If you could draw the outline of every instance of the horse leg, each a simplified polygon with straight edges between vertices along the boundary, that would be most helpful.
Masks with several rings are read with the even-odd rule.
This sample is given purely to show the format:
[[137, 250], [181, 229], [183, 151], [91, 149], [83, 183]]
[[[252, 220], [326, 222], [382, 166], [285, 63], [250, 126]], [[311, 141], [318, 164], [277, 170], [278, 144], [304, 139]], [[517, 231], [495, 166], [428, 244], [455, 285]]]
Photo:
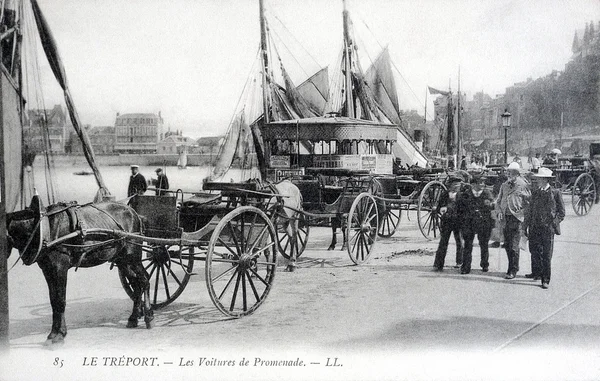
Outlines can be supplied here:
[[[341, 226], [340, 229], [342, 233], [343, 243], [341, 249], [342, 251], [347, 249], [347, 239], [345, 226]], [[340, 225], [342, 225], [341, 223]]]
[[69, 257], [61, 253], [53, 252], [45, 256], [38, 263], [43, 273], [47, 283], [49, 291], [49, 296], [53, 314], [51, 331], [47, 338], [47, 344], [63, 343], [67, 333], [65, 317], [67, 275], [70, 264]]
[[147, 329], [154, 328], [154, 316], [152, 308], [150, 302], [150, 294], [149, 296], [150, 283], [147, 277], [146, 272], [141, 262], [137, 262], [135, 266], [134, 270], [138, 278], [142, 294], [139, 298], [143, 298], [141, 305], [143, 312], [145, 324]]
[[332, 240], [330, 245], [328, 249], [328, 251], [334, 250], [337, 242], [336, 236], [336, 232], [339, 225], [340, 227], [340, 221], [338, 217], [333, 217], [331, 220], [332, 236]]
[[298, 230], [297, 228], [298, 222], [295, 218], [291, 223], [289, 223], [286, 229], [286, 234], [288, 234], [289, 241], [291, 246], [290, 256], [288, 264], [285, 270], [287, 272], [293, 272], [297, 266], [296, 263], [298, 250], [297, 239]]
[[133, 268], [132, 264], [126, 264], [118, 266], [127, 279], [132, 290], [133, 294], [133, 307], [132, 312], [128, 319], [126, 327], [129, 328], [136, 328], [138, 325], [138, 319], [143, 315], [142, 306], [142, 298], [143, 290], [138, 276]]

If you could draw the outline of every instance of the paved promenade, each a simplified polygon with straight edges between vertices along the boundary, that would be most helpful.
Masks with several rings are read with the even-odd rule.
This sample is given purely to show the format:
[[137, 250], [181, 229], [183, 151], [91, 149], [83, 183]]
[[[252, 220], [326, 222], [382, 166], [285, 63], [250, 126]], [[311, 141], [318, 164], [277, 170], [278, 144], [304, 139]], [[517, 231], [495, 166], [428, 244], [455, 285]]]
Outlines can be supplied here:
[[[425, 241], [418, 230], [414, 213], [409, 221], [404, 214], [400, 230], [392, 238], [378, 240], [375, 253], [367, 265], [353, 267], [345, 252], [323, 250], [330, 241], [329, 229], [315, 228], [298, 270], [293, 273], [278, 272], [273, 292], [255, 314], [238, 320], [227, 320], [212, 307], [203, 278], [203, 265], [198, 263], [198, 272], [176, 303], [156, 312], [156, 326], [153, 330], [124, 328], [132, 305], [119, 285], [117, 273], [106, 266], [70, 272], [66, 320], [70, 331], [65, 344], [55, 349], [42, 346], [52, 321], [46, 286], [39, 268], [17, 265], [10, 273], [11, 352], [0, 359], [0, 377], [2, 381], [22, 380], [121, 379], [140, 376], [144, 379], [298, 379], [507, 380], [591, 380], [600, 379], [600, 221], [600, 207], [596, 205], [589, 216], [576, 217], [566, 196], [567, 216], [555, 244], [552, 281], [548, 290], [541, 289], [539, 282], [523, 278], [530, 270], [529, 252], [522, 253], [520, 272], [515, 280], [503, 280], [507, 264], [504, 249], [490, 249], [490, 272], [482, 273], [479, 268], [479, 247], [474, 248], [474, 267], [470, 275], [460, 275], [453, 262], [454, 246], [450, 245], [446, 269], [441, 273], [432, 273], [433, 255], [438, 243]], [[149, 366], [152, 357], [157, 365]]]

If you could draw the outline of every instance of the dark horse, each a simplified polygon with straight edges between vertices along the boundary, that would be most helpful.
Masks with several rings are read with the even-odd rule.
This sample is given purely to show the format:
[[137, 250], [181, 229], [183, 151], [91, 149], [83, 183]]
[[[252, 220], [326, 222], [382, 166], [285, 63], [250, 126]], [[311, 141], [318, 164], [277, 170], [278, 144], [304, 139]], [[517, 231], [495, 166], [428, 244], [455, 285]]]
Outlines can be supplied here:
[[149, 283], [142, 262], [142, 251], [140, 246], [121, 237], [118, 232], [142, 234], [142, 221], [133, 209], [120, 203], [106, 202], [81, 206], [62, 203], [51, 205], [44, 211], [38, 196], [34, 196], [30, 207], [7, 215], [7, 229], [10, 245], [18, 249], [22, 260], [27, 265], [37, 262], [43, 273], [47, 282], [53, 314], [52, 328], [46, 342], [57, 343], [63, 342], [67, 332], [64, 314], [66, 301], [67, 271], [73, 267], [92, 267], [108, 262], [118, 267], [127, 278], [133, 289], [133, 311], [127, 322], [127, 328], [137, 327], [139, 317], [144, 316], [147, 328], [151, 328], [153, 324], [153, 313], [151, 309], [148, 295]]

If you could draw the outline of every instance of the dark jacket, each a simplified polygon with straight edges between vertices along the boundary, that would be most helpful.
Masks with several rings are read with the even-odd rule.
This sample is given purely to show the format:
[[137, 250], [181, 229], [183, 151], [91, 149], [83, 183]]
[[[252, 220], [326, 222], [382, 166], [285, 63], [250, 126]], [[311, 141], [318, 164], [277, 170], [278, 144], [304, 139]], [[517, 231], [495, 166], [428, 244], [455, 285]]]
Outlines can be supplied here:
[[461, 184], [459, 190], [454, 195], [450, 195], [450, 192], [443, 192], [440, 198], [440, 205], [447, 208], [446, 212], [442, 216], [442, 220], [453, 221], [457, 220], [458, 216], [456, 208], [456, 202], [458, 195], [467, 185]]
[[565, 215], [565, 209], [561, 191], [550, 186], [547, 190], [535, 189], [532, 193], [530, 202], [525, 211], [525, 217], [523, 225], [523, 230], [527, 232], [533, 228], [550, 227], [556, 235], [561, 235], [560, 224], [564, 219]]
[[474, 195], [470, 186], [463, 189], [459, 194], [457, 198], [457, 208], [458, 216], [461, 222], [461, 226], [477, 230], [484, 229], [492, 229], [494, 222], [492, 218], [492, 210], [494, 209], [493, 196], [490, 190], [484, 188], [479, 196]]
[[147, 185], [146, 180], [140, 172], [135, 175], [131, 175], [128, 188], [128, 197], [138, 194], [140, 195], [144, 194], [147, 189]]
[[169, 184], [168, 179], [166, 175], [161, 173], [162, 174], [159, 174], [156, 180], [153, 180], [153, 185], [155, 185], [156, 191], [156, 195], [163, 195], [167, 193], [167, 192], [160, 190], [168, 190], [169, 188]]

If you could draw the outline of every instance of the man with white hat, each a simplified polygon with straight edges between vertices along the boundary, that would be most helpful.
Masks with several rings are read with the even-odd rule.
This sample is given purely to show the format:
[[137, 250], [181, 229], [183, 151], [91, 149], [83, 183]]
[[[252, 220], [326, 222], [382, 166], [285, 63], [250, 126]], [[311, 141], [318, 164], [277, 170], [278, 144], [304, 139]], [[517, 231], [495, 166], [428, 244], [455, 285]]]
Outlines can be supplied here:
[[547, 289], [549, 286], [551, 274], [551, 262], [553, 250], [554, 234], [560, 235], [560, 222], [565, 218], [565, 210], [561, 192], [557, 189], [551, 187], [549, 183], [550, 179], [554, 177], [552, 171], [542, 166], [534, 176], [536, 186], [532, 193], [530, 202], [525, 212], [525, 216], [523, 224], [523, 232], [529, 239], [529, 250], [531, 254], [532, 272], [531, 276], [526, 276], [535, 280], [540, 279], [542, 288]]
[[128, 197], [135, 195], [143, 195], [147, 189], [147, 185], [146, 180], [143, 175], [139, 171], [139, 165], [132, 165], [130, 166], [132, 174], [128, 186]]
[[497, 221], [500, 221], [503, 227], [504, 244], [508, 259], [508, 268], [505, 279], [514, 279], [519, 269], [519, 246], [521, 235], [521, 223], [524, 219], [524, 210], [530, 196], [527, 182], [520, 175], [520, 167], [517, 162], [513, 162], [506, 168], [508, 179], [501, 186], [496, 201], [495, 212], [497, 216]]

